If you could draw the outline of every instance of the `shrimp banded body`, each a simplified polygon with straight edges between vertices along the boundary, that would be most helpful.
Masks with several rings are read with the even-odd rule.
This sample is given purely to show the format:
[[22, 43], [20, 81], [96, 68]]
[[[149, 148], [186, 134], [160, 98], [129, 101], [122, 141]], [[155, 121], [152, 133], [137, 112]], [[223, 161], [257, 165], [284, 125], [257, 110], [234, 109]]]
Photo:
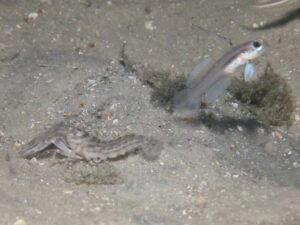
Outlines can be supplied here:
[[119, 137], [113, 140], [103, 141], [94, 136], [92, 136], [88, 133], [80, 129], [62, 124], [52, 126], [52, 128], [26, 145], [21, 152], [21, 155], [25, 158], [29, 158], [44, 150], [51, 145], [57, 146], [55, 152], [72, 159], [83, 159], [87, 160], [96, 159], [104, 160], [111, 159], [136, 151], [137, 149], [141, 149], [141, 155], [148, 160], [152, 160], [158, 157], [162, 148], [162, 143], [150, 137], [146, 137], [141, 135], [130, 134]]
[[85, 132], [79, 130], [75, 133], [71, 133], [67, 136], [67, 140], [69, 144], [71, 149], [73, 150], [75, 154], [80, 156], [86, 159], [98, 158], [102, 160], [115, 158], [126, 154], [134, 151], [137, 149], [143, 149], [144, 156], [147, 157], [147, 153], [150, 153], [150, 146], [154, 147], [153, 146], [153, 142], [156, 140], [140, 135], [130, 134], [119, 137], [113, 140], [105, 141], [100, 141], [99, 139], [90, 136]]

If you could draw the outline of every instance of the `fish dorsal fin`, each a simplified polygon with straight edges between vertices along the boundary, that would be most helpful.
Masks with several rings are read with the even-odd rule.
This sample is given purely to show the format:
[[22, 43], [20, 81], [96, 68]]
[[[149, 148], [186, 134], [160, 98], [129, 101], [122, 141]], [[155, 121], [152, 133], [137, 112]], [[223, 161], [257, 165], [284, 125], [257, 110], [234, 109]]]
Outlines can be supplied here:
[[224, 94], [230, 85], [232, 80], [231, 76], [226, 76], [226, 75], [219, 80], [216, 83], [206, 90], [203, 100], [208, 104], [212, 104], [216, 99]]
[[195, 87], [199, 83], [201, 79], [208, 71], [212, 65], [213, 61], [211, 58], [207, 58], [205, 59], [195, 66], [195, 67], [188, 77], [186, 82], [186, 86], [189, 88], [191, 88]]

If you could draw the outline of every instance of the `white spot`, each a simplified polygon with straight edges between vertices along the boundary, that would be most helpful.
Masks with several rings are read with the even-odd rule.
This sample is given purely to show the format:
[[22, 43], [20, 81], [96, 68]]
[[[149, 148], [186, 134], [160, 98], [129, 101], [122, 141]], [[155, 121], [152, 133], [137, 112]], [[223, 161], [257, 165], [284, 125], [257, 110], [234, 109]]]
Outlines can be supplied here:
[[300, 121], [300, 115], [298, 114], [296, 114], [295, 117], [295, 121], [298, 122]]
[[260, 26], [256, 23], [253, 23], [252, 26], [252, 28], [258, 28]]
[[238, 124], [237, 128], [241, 133], [243, 130], [242, 126], [239, 126]]
[[232, 105], [234, 108], [238, 108], [238, 104], [236, 103], [232, 103]]
[[146, 21], [144, 26], [145, 26], [146, 29], [150, 31], [152, 31], [157, 28], [155, 27], [157, 26], [153, 26], [153, 21]]
[[19, 219], [12, 225], [27, 225], [27, 224], [23, 219]]
[[35, 12], [31, 12], [30, 14], [29, 12], [28, 19], [32, 19], [33, 20], [37, 19], [38, 15], [39, 14]]

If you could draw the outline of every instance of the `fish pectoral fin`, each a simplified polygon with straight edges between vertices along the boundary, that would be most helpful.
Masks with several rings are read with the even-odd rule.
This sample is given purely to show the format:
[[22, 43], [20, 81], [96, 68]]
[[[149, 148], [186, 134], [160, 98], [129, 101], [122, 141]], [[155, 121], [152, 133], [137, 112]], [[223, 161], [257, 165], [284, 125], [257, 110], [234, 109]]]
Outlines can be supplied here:
[[219, 80], [212, 86], [206, 90], [203, 100], [208, 104], [212, 104], [216, 99], [224, 94], [225, 94], [226, 90], [227, 90], [231, 83], [232, 79], [230, 76], [225, 76]]
[[212, 65], [212, 61], [214, 61], [210, 58], [207, 58], [203, 60], [198, 64], [197, 64], [193, 70], [189, 75], [186, 82], [186, 86], [189, 88], [193, 88], [194, 87], [199, 83], [201, 78], [205, 75]]
[[247, 83], [248, 82], [252, 79], [255, 72], [255, 66], [254, 68], [253, 64], [249, 63], [247, 63], [245, 67], [244, 74], [244, 79]]

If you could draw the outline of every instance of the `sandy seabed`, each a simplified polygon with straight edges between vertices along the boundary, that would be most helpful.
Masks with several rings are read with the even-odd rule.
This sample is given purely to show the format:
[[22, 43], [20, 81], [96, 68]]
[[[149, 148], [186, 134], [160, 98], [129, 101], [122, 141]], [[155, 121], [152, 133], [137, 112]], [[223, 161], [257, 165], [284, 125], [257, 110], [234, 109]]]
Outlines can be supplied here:
[[[255, 24], [266, 23], [279, 18], [295, 7], [296, 3], [265, 9], [252, 8], [255, 1], [201, 1], [195, 0], [179, 1], [131, 1], [119, 0], [113, 1], [75, 0], [62, 1], [50, 0], [31, 0], [27, 1], [0, 1], [0, 220], [0, 224], [102, 224], [154, 224], [172, 224], [284, 225], [300, 224], [300, 154], [298, 136], [300, 130], [297, 120], [289, 130], [276, 127], [268, 127], [255, 120], [240, 103], [227, 96], [222, 98], [209, 110], [213, 115], [198, 121], [186, 121], [175, 117], [151, 100], [152, 88], [141, 81], [139, 74], [125, 69], [119, 62], [121, 48], [126, 41], [126, 54], [134, 61], [158, 71], [168, 71], [172, 74], [188, 74], [205, 55], [217, 57], [225, 50], [214, 34], [197, 28], [199, 26], [228, 38], [234, 45], [259, 37], [265, 39], [270, 45], [267, 53], [255, 61], [258, 73], [264, 69], [265, 62], [270, 62], [276, 72], [288, 80], [298, 104], [300, 95], [299, 34], [299, 19], [278, 28], [254, 32], [242, 28]], [[84, 163], [60, 163], [59, 159], [47, 158], [26, 160], [20, 157], [18, 153], [23, 145], [59, 121], [67, 121], [84, 127], [106, 141], [130, 133], [154, 137], [164, 143], [164, 149], [156, 161], [147, 161], [135, 154], [96, 165]]]

